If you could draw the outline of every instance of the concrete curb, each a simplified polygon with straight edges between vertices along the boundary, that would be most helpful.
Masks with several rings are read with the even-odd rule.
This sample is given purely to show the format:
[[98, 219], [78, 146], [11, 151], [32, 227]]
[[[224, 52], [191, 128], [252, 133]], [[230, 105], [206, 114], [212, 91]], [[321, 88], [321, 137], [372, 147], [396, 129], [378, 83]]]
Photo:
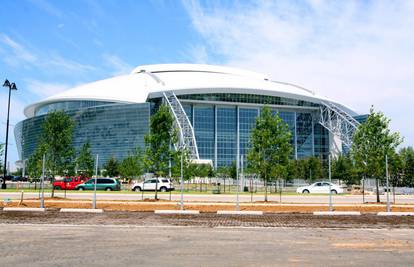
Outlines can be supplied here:
[[11, 207], [5, 207], [4, 206], [3, 211], [15, 211], [32, 212], [44, 212], [47, 210], [44, 208], [27, 208]]
[[263, 215], [263, 211], [234, 211], [220, 210], [216, 212], [218, 213], [216, 214], [227, 215]]
[[87, 213], [102, 213], [104, 212], [103, 209], [88, 209], [72, 208], [64, 208], [60, 209], [60, 212], [70, 212]]
[[348, 215], [357, 216], [361, 215], [361, 213], [357, 211], [316, 211], [318, 212], [313, 212], [313, 215], [320, 215], [324, 216], [329, 215], [327, 216], [344, 215]]
[[380, 216], [414, 216], [414, 212], [378, 212], [377, 215]]
[[198, 214], [201, 213], [197, 210], [155, 210], [154, 213], [157, 214]]

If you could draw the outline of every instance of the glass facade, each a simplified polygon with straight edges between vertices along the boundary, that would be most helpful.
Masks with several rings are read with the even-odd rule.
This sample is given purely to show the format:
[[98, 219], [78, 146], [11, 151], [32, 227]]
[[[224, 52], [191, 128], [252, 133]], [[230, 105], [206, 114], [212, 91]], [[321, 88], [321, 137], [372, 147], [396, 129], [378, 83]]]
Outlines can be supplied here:
[[214, 160], [215, 140], [215, 111], [213, 105], [194, 105], [193, 110], [193, 123], [198, 150], [200, 158], [205, 159], [210, 159]]
[[240, 154], [243, 155], [244, 161], [246, 160], [247, 154], [250, 147], [250, 138], [251, 132], [255, 125], [257, 116], [258, 116], [259, 112], [260, 111], [256, 108], [239, 108], [239, 136], [240, 150]]
[[[303, 158], [311, 156], [321, 156], [326, 159], [329, 149], [329, 132], [317, 122], [317, 104], [298, 100], [270, 96], [242, 94], [194, 94], [178, 96], [187, 115], [194, 128], [195, 136], [199, 153], [201, 159], [211, 159], [215, 167], [228, 166], [236, 160], [237, 154], [244, 155], [245, 161], [250, 145], [250, 136], [258, 115], [264, 104], [272, 105], [273, 112], [278, 113], [282, 120], [287, 123], [292, 134], [291, 142], [293, 146], [292, 158]], [[35, 149], [41, 133], [41, 125], [47, 111], [59, 109], [64, 110], [76, 121], [73, 144], [77, 149], [86, 142], [90, 142], [93, 154], [99, 154], [100, 166], [113, 156], [120, 160], [137, 147], [144, 147], [144, 137], [149, 131], [150, 116], [154, 113], [162, 101], [162, 98], [155, 98], [146, 103], [136, 104], [115, 104], [110, 102], [92, 101], [67, 101], [45, 105], [36, 110], [36, 116], [25, 120], [16, 125], [15, 130], [16, 142], [21, 159], [27, 159]]]
[[314, 124], [312, 118], [312, 114], [308, 113], [298, 112], [296, 115], [296, 125], [297, 129], [296, 134], [297, 134], [296, 139], [296, 150], [297, 158], [304, 158], [309, 157], [314, 155], [313, 146], [314, 141], [313, 138], [313, 126]]
[[224, 166], [228, 166], [232, 164], [232, 162], [236, 160], [237, 150], [237, 114], [237, 110], [235, 106], [216, 106], [217, 122], [217, 167]]
[[[150, 103], [143, 103], [141, 104], [129, 104], [102, 106], [77, 110], [68, 111], [67, 114], [71, 116], [75, 121], [75, 126], [73, 144], [77, 150], [85, 143], [90, 142], [93, 155], [99, 154], [99, 159], [100, 165], [104, 164], [112, 155], [118, 159], [122, 159], [138, 147], [144, 148], [144, 137], [149, 131]], [[19, 122], [15, 129], [15, 135], [21, 160], [22, 159], [27, 159], [35, 150], [40, 138], [41, 132], [41, 127], [46, 115], [41, 115]]]
[[314, 103], [301, 100], [281, 97], [264, 95], [246, 94], [224, 93], [215, 93], [213, 94], [196, 94], [182, 95], [178, 96], [179, 99], [192, 100], [206, 101], [225, 102], [231, 102], [244, 103], [257, 104], [280, 105], [294, 106], [307, 107], [318, 107], [318, 105]]
[[41, 106], [35, 110], [35, 116], [38, 116], [46, 114], [50, 111], [57, 110], [69, 111], [82, 109], [100, 106], [114, 104], [114, 102], [100, 101], [88, 101], [82, 100], [84, 101], [64, 101], [46, 104]]

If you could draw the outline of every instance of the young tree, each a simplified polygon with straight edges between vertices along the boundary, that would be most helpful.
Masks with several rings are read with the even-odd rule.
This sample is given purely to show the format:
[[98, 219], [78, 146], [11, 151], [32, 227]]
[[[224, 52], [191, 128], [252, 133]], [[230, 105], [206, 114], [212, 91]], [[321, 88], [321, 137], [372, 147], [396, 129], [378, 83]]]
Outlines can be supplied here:
[[89, 142], [88, 142], [84, 144], [83, 144], [78, 154], [78, 156], [76, 160], [77, 168], [87, 177], [92, 177], [94, 170], [94, 160]]
[[353, 166], [352, 162], [349, 156], [343, 155], [339, 155], [337, 158], [332, 160], [332, 177], [333, 179], [337, 179], [343, 181], [348, 185], [354, 184], [358, 182], [358, 178], [354, 175]]
[[[145, 136], [145, 155], [144, 160], [146, 167], [149, 171], [154, 173], [156, 177], [166, 176], [169, 172], [169, 165], [172, 158], [174, 158], [174, 152], [171, 145], [175, 143], [176, 131], [173, 124], [174, 120], [167, 106], [165, 105], [161, 105], [156, 113], [150, 118], [150, 133]], [[155, 197], [157, 200], [157, 189], [155, 192]]]
[[399, 155], [401, 160], [402, 169], [402, 186], [413, 187], [414, 187], [414, 151], [413, 147], [405, 147], [407, 148], [403, 148], [399, 151]]
[[273, 178], [279, 178], [285, 174], [285, 169], [288, 163], [289, 157], [291, 155], [292, 147], [290, 143], [291, 137], [291, 133], [288, 126], [277, 114], [273, 115], [271, 109], [267, 106], [265, 106], [256, 121], [256, 126], [252, 129], [251, 138], [251, 147], [248, 153], [248, 163], [254, 172], [258, 174], [265, 184], [265, 201], [267, 201], [267, 183]]
[[119, 173], [122, 178], [129, 178], [129, 179], [137, 177], [143, 174], [144, 172], [143, 160], [142, 153], [140, 149], [136, 149], [133, 154], [129, 154], [126, 158], [123, 159], [119, 166]]
[[312, 181], [323, 178], [322, 177], [322, 165], [321, 160], [317, 157], [310, 157], [306, 159], [305, 164], [305, 177], [306, 177], [308, 181]]
[[105, 168], [104, 175], [104, 176], [115, 177], [119, 175], [119, 164], [116, 158], [115, 157], [111, 157], [103, 166], [104, 170]]
[[28, 175], [31, 179], [31, 181], [39, 181], [42, 174], [43, 156], [44, 155], [46, 150], [44, 146], [40, 145], [39, 145], [34, 152], [29, 158], [26, 163], [26, 171]]
[[377, 202], [380, 202], [379, 193], [379, 181], [385, 177], [385, 156], [390, 157], [395, 154], [396, 147], [402, 142], [402, 139], [398, 133], [391, 133], [389, 126], [390, 120], [381, 112], [375, 112], [373, 108], [371, 108], [370, 113], [366, 121], [359, 126], [353, 138], [353, 144], [351, 149], [351, 153], [358, 168], [362, 170], [366, 177], [375, 178], [376, 180]]
[[[69, 173], [73, 173], [74, 167], [74, 149], [72, 143], [73, 130], [75, 123], [73, 119], [63, 111], [53, 111], [48, 113], [42, 125], [42, 133], [40, 142], [40, 146], [45, 150], [46, 158], [46, 167], [52, 179], [50, 183], [53, 183], [55, 175], [65, 175]], [[52, 186], [52, 198], [54, 195], [54, 189]]]

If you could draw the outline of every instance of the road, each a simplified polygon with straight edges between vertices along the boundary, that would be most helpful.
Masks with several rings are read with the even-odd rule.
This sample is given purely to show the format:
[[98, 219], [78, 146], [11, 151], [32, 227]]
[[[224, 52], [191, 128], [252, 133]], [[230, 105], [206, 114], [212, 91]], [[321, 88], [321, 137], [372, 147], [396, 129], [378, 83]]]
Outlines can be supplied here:
[[[220, 194], [185, 194], [184, 201], [201, 202], [236, 202], [236, 195]], [[313, 204], [328, 203], [328, 195], [282, 195], [282, 203], [302, 203]], [[141, 193], [112, 193], [100, 192], [96, 195], [98, 200], [141, 200]], [[333, 195], [333, 202], [337, 204], [362, 204], [362, 195]], [[93, 192], [86, 192], [68, 191], [66, 197], [70, 199], [92, 199]], [[414, 204], [414, 195], [396, 195], [396, 204]], [[20, 192], [0, 192], [0, 200], [9, 199], [20, 199]], [[251, 202], [251, 196], [243, 193], [240, 197], [240, 202]], [[40, 195], [37, 193], [24, 193], [24, 199], [36, 198]], [[370, 202], [376, 202], [376, 196], [372, 195], [365, 195], [365, 201]], [[253, 201], [264, 201], [264, 196], [262, 195], [253, 195]], [[173, 193], [170, 198], [174, 201], [179, 201], [180, 197], [179, 193]], [[279, 195], [269, 195], [269, 201], [279, 201]], [[169, 199], [169, 194], [159, 194], [160, 199]], [[145, 193], [145, 198], [154, 198], [154, 193]], [[57, 192], [54, 196], [64, 197], [64, 192]], [[386, 202], [386, 196], [381, 194], [381, 201]], [[46, 197], [50, 196], [50, 193], [45, 193]], [[390, 196], [391, 202], [392, 200], [392, 196]]]
[[234, 227], [212, 228], [165, 226], [109, 225], [29, 225], [3, 224], [0, 228], [0, 266], [6, 267], [31, 266], [188, 266], [359, 266], [410, 266], [414, 261], [414, 229], [347, 229], [343, 230], [314, 228], [246, 228]]

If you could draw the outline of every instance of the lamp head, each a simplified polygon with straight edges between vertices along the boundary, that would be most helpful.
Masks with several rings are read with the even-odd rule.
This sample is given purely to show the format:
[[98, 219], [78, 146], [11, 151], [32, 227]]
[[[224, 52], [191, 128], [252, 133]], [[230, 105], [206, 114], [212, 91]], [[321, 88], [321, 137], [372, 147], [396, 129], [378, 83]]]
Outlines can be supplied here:
[[17, 90], [16, 84], [13, 82], [12, 84], [11, 82], [10, 89], [13, 90]]
[[3, 85], [3, 87], [10, 87], [10, 82], [6, 79]]

